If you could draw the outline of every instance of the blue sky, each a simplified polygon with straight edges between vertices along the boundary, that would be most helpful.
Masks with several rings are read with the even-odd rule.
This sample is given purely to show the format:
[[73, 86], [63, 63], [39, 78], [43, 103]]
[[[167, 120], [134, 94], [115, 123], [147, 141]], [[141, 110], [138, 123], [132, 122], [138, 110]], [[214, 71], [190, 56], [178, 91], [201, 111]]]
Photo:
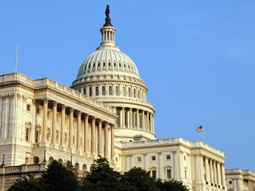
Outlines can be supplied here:
[[54, 1], [50, 0], [38, 1], [27, 0], [21, 1], [7, 0], [9, 1], [0, 1], [0, 74], [15, 72], [15, 51], [16, 41], [18, 41], [18, 71], [34, 79], [48, 77], [69, 87], [76, 77], [79, 67], [83, 60], [99, 46], [101, 38], [99, 29], [103, 26], [105, 17], [104, 13], [106, 4], [110, 4], [112, 23], [117, 30], [116, 35], [116, 42], [122, 51], [131, 57], [137, 66], [141, 77], [149, 89], [147, 100], [156, 108], [155, 125], [157, 138], [163, 138], [182, 137], [190, 141], [202, 141], [202, 135], [194, 130], [200, 125], [204, 126], [204, 142], [226, 153], [226, 168], [237, 168], [255, 170], [255, 82], [255, 1], [222, 1], [182, 0], [174, 1], [164, 0], [160, 1], [142, 0], [118, 1], [114, 0], [104, 1], [84, 1], [80, 0], [72, 1]]

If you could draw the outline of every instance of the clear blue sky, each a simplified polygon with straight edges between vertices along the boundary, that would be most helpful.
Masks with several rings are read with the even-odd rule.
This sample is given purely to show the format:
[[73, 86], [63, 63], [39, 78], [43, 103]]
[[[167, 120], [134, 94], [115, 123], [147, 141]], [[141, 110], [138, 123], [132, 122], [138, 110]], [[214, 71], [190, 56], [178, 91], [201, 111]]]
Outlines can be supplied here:
[[114, 0], [104, 1], [100, 0], [90, 1], [79, 0], [71, 1], [66, 0], [60, 1], [9, 0], [0, 2], [0, 74], [15, 72], [15, 48], [17, 40], [19, 45], [18, 72], [33, 78], [39, 78], [48, 77], [69, 87], [76, 77], [79, 67], [83, 60], [99, 46], [101, 38], [99, 29], [103, 26], [105, 17], [104, 13], [106, 4], [110, 4], [112, 23], [117, 30], [116, 35], [116, 42], [123, 52], [130, 56], [137, 65], [140, 75], [149, 89], [147, 96], [148, 100], [156, 108], [155, 125], [157, 138], [163, 138], [182, 137], [190, 141], [202, 141], [202, 135], [194, 130], [200, 125], [204, 126], [205, 143], [225, 152], [226, 160], [226, 168], [237, 168], [255, 170], [255, 43], [255, 1], [216, 0], [212, 1], [180, 0], [172, 1], [166, 0], [162, 1], [140, 0], [118, 1]]

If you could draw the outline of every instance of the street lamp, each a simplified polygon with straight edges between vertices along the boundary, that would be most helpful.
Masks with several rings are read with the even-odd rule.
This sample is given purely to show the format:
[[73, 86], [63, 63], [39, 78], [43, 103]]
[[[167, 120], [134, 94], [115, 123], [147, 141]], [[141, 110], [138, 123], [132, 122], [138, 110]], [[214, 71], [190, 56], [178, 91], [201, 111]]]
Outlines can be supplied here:
[[5, 155], [5, 151], [3, 151], [3, 156], [2, 163], [1, 167], [5, 167], [4, 161]]
[[46, 159], [46, 150], [47, 150], [45, 146], [44, 151], [44, 158], [43, 162], [46, 163], [47, 162]]
[[71, 163], [70, 167], [73, 167], [72, 163], [72, 159], [73, 155], [71, 152]]

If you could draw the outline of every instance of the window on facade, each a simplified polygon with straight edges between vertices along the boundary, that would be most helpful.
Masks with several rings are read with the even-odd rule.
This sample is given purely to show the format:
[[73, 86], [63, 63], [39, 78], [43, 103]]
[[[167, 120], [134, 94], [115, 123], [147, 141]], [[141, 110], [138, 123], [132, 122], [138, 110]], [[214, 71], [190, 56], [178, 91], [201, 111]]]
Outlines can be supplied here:
[[141, 157], [137, 157], [137, 161], [140, 162], [141, 162]]
[[88, 68], [90, 69], [90, 64]]
[[171, 179], [171, 169], [167, 169], [166, 171], [166, 175], [167, 179]]
[[232, 184], [232, 181], [229, 181], [229, 184]]
[[79, 87], [78, 92], [81, 92], [81, 88], [80, 89]]
[[168, 160], [172, 158], [171, 157], [170, 155], [166, 155], [166, 159]]
[[103, 66], [105, 66], [105, 62], [104, 61]]
[[156, 160], [156, 156], [151, 156], [151, 160]]
[[152, 177], [155, 178], [156, 178], [156, 170], [152, 170], [151, 173]]
[[120, 87], [116, 86], [116, 95], [119, 95], [119, 88]]
[[140, 90], [138, 90], [138, 99], [140, 99]]
[[113, 91], [112, 93], [112, 86], [109, 86], [109, 95], [112, 95]]
[[111, 66], [111, 63], [109, 61], [108, 66]]
[[25, 138], [27, 142], [29, 142], [29, 138], [30, 130], [29, 128], [26, 128], [26, 137]]
[[89, 90], [89, 96], [92, 97], [92, 87], [90, 87]]
[[116, 63], [114, 63], [115, 68], [116, 67]]
[[93, 69], [95, 66], [95, 64], [93, 64]]
[[126, 65], [124, 64], [125, 69], [126, 67]]
[[35, 142], [38, 143], [39, 143], [39, 131], [36, 131], [35, 134]]
[[116, 160], [117, 163], [118, 161], [118, 157], [117, 156], [115, 160]]
[[36, 114], [39, 115], [40, 115], [40, 108], [36, 108]]
[[184, 156], [184, 160], [186, 160], [186, 156]]
[[187, 170], [185, 168], [184, 173], [185, 179], [187, 179]]
[[129, 97], [131, 97], [131, 87], [130, 89], [129, 87], [128, 92]]
[[102, 95], [106, 95], [105, 86], [102, 86]]
[[119, 67], [121, 67], [121, 63], [119, 63]]
[[116, 112], [117, 117], [116, 121], [118, 126], [120, 126], [120, 110], [118, 108]]
[[31, 111], [31, 105], [27, 104], [27, 111]]
[[100, 67], [100, 63], [98, 63], [98, 67]]
[[136, 89], [134, 89], [134, 98], [136, 98]]
[[84, 95], [87, 95], [86, 88], [87, 87], [84, 87], [83, 92]]
[[96, 90], [96, 96], [99, 96], [99, 87], [97, 85]]

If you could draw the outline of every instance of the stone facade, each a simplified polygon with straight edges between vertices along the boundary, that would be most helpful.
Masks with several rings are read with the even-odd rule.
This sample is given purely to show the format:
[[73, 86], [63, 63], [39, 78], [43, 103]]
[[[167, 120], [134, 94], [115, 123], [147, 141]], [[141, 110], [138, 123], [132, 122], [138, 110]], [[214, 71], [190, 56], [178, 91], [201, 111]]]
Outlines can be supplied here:
[[255, 191], [255, 173], [249, 170], [233, 169], [227, 169], [225, 170], [226, 178], [227, 190], [230, 191]]
[[32, 79], [22, 74], [16, 73], [0, 75], [0, 153], [5, 152], [5, 166], [0, 167], [0, 176], [1, 190], [5, 190], [14, 182], [14, 178], [19, 179], [21, 175], [31, 172], [40, 172], [40, 166], [54, 159], [65, 164], [69, 161], [75, 162], [75, 167], [81, 171], [90, 171], [90, 166], [99, 155], [108, 158], [112, 167], [119, 171], [124, 172], [135, 166], [141, 167], [149, 171], [156, 178], [181, 180], [190, 190], [203, 191], [226, 190], [224, 168], [224, 153], [201, 142], [190, 142], [181, 138], [156, 139], [154, 124], [155, 108], [147, 101], [146, 96], [148, 89], [140, 78], [136, 65], [126, 54], [122, 53], [115, 43], [115, 27], [106, 25], [101, 29], [102, 41], [99, 47], [80, 66], [77, 77], [69, 88], [48, 78], [38, 79]]

